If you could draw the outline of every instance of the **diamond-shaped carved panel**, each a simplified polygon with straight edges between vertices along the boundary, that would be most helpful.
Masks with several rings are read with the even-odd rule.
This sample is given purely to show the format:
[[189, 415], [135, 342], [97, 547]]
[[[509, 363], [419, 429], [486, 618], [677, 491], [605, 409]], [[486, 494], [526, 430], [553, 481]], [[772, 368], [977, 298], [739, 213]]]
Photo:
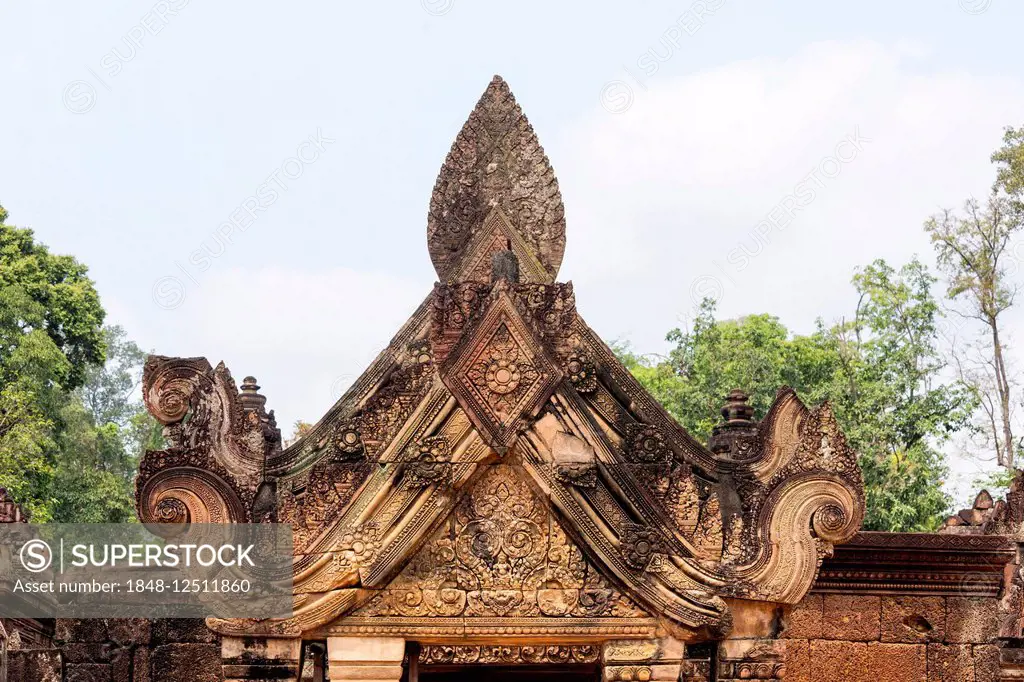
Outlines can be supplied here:
[[519, 316], [507, 294], [502, 293], [479, 323], [468, 342], [464, 343], [449, 360], [448, 369], [441, 374], [445, 383], [493, 447], [501, 450], [510, 446], [515, 439], [519, 420], [533, 416], [538, 407], [548, 398], [561, 376], [560, 371], [547, 357], [529, 329]]

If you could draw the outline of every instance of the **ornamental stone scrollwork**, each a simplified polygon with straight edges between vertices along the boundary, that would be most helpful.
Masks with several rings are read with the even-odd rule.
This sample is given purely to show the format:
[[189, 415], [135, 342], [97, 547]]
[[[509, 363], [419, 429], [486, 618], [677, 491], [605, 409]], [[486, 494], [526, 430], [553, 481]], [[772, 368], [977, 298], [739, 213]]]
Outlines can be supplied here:
[[517, 438], [521, 420], [530, 418], [549, 395], [561, 377], [559, 370], [551, 361], [517, 312], [507, 293], [498, 291], [496, 299], [475, 330], [460, 346], [460, 351], [442, 373], [442, 378], [453, 394], [496, 450], [503, 451]]
[[625, 524], [622, 529], [621, 546], [623, 557], [626, 563], [631, 567], [638, 570], [646, 570], [656, 556], [666, 553], [667, 548], [663, 536], [659, 530], [636, 524]]
[[359, 617], [388, 618], [416, 617], [515, 618], [566, 617], [570, 618], [643, 617], [644, 613], [606, 582], [572, 542], [512, 466], [492, 464], [442, 529], [438, 530], [395, 580], [353, 615]]
[[672, 453], [664, 435], [657, 427], [639, 424], [631, 424], [628, 430], [627, 456], [629, 461], [639, 464], [666, 464], [672, 459]]
[[[428, 216], [428, 249], [440, 281], [375, 361], [307, 435], [286, 449], [254, 378], [246, 378], [239, 392], [226, 368], [198, 359], [150, 358], [144, 379], [145, 403], [164, 427], [168, 448], [145, 454], [135, 489], [143, 521], [238, 522], [275, 520], [293, 525], [295, 613], [292, 618], [212, 622], [217, 631], [233, 636], [406, 638], [430, 643], [425, 662], [591, 662], [580, 647], [623, 638], [647, 644], [667, 633], [679, 643], [725, 637], [737, 601], [795, 603], [811, 589], [822, 558], [855, 533], [864, 515], [863, 485], [857, 463], [828, 405], [809, 410], [786, 388], [759, 422], [743, 390], [726, 395], [723, 418], [706, 446], [687, 433], [652, 397], [580, 316], [572, 284], [555, 282], [565, 243], [565, 220], [557, 182], [532, 129], [503, 81], [493, 80], [460, 133], [437, 179]], [[702, 679], [708, 659], [684, 661], [682, 649], [658, 659], [604, 659], [607, 679]], [[748, 680], [780, 673], [772, 661], [728, 655], [729, 673]], [[970, 509], [967, 515], [1020, 526], [1024, 512]]]
[[365, 448], [360, 431], [356, 425], [345, 425], [334, 434], [332, 443], [334, 448], [333, 459], [338, 460], [344, 460], [357, 458], [364, 455]]
[[785, 678], [784, 653], [774, 640], [737, 640], [732, 642], [727, 642], [720, 651], [717, 679], [723, 682], [738, 682], [742, 680], [768, 680], [774, 682], [779, 682]]
[[140, 517], [144, 522], [240, 522], [252, 519], [251, 507], [263, 476], [263, 465], [267, 458], [281, 451], [281, 443], [272, 412], [264, 411], [265, 398], [259, 394], [255, 379], [247, 376], [240, 394], [223, 363], [214, 369], [202, 358], [180, 359], [150, 356], [145, 364], [143, 380], [143, 396], [148, 409], [164, 427], [164, 436], [168, 444], [165, 450], [146, 452], [136, 482], [136, 501]]
[[585, 354], [578, 352], [570, 355], [566, 363], [565, 372], [570, 382], [579, 392], [587, 394], [592, 393], [596, 390], [598, 385], [597, 378], [597, 371], [595, 365]]
[[545, 663], [593, 663], [598, 661], [600, 656], [600, 647], [588, 645], [566, 646], [504, 646], [500, 645], [480, 646], [457, 646], [431, 645], [422, 648], [419, 655], [419, 663], [427, 665], [450, 664], [511, 664], [524, 663], [528, 664]]
[[449, 485], [452, 477], [451, 449], [447, 440], [442, 437], [431, 437], [424, 440], [412, 447], [411, 459], [405, 464], [405, 473], [404, 484], [409, 487], [418, 488], [433, 485]]
[[376, 523], [367, 523], [356, 527], [342, 535], [337, 545], [333, 559], [333, 564], [335, 571], [343, 573], [363, 567], [369, 566], [375, 558], [379, 547], [378, 540], [378, 528]]

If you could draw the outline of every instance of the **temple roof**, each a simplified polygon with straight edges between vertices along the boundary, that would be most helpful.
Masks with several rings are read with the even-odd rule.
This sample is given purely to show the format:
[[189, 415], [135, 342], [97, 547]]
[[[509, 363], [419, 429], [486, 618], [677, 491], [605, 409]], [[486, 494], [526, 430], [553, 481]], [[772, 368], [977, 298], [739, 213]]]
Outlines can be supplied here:
[[496, 636], [514, 625], [552, 633], [551, 619], [575, 618], [581, 636], [645, 636], [660, 626], [693, 640], [730, 628], [730, 598], [795, 603], [811, 588], [821, 557], [858, 530], [864, 511], [863, 486], [856, 462], [827, 404], [810, 411], [790, 389], [782, 389], [764, 420], [755, 421], [741, 391], [730, 395], [724, 422], [709, 449], [689, 435], [641, 386], [577, 312], [573, 285], [555, 281], [565, 246], [565, 218], [557, 181], [536, 136], [503, 80], [495, 76], [469, 116], [440, 171], [427, 214], [428, 250], [440, 280], [376, 360], [304, 438], [286, 449], [251, 377], [240, 395], [227, 369], [204, 360], [151, 357], [144, 376], [146, 403], [165, 428], [170, 448], [146, 454], [137, 483], [138, 506], [143, 520], [282, 521], [295, 527], [295, 617], [277, 621], [218, 621], [212, 625], [223, 632], [294, 636], [375, 628], [397, 634], [431, 626], [444, 632]]

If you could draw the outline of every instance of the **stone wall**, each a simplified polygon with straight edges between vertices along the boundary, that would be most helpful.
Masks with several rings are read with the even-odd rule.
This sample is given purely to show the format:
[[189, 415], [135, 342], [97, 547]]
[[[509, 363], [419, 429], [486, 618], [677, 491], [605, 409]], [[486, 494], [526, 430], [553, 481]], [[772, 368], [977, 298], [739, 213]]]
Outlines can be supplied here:
[[1000, 651], [997, 644], [999, 600], [989, 598], [922, 596], [883, 596], [828, 594], [810, 594], [800, 604], [785, 610], [781, 635], [784, 645], [787, 682], [816, 682], [824, 680], [842, 680], [846, 682], [918, 682], [925, 681], [990, 682], [998, 679]]
[[23, 649], [9, 652], [8, 682], [218, 682], [222, 680], [219, 638], [206, 627], [203, 621], [190, 619], [95, 619], [85, 620], [65, 619], [56, 621], [54, 649]]

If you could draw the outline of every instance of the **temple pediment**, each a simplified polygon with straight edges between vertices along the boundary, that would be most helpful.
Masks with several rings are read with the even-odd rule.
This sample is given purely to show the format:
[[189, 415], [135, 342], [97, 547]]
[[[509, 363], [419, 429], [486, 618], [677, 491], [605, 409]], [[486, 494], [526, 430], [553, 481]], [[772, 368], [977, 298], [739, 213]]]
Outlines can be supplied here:
[[368, 627], [383, 632], [413, 633], [435, 639], [470, 635], [502, 637], [526, 632], [535, 637], [565, 638], [566, 631], [593, 637], [653, 635], [658, 622], [614, 586], [563, 529], [542, 498], [535, 493], [528, 474], [518, 464], [500, 463], [486, 466], [446, 520], [425, 540], [400, 573], [363, 605], [326, 627], [325, 634], [361, 633]]
[[695, 440], [643, 389], [577, 312], [572, 284], [555, 281], [565, 246], [565, 219], [557, 182], [541, 146], [503, 80], [492, 81], [452, 147], [433, 192], [428, 219], [428, 251], [441, 280], [378, 358], [304, 438], [286, 449], [253, 379], [238, 391], [227, 370], [200, 359], [151, 358], [144, 379], [147, 403], [166, 428], [170, 449], [147, 453], [136, 485], [140, 516], [146, 520], [292, 523], [295, 530], [294, 618], [263, 621], [211, 621], [211, 626], [225, 634], [289, 637], [373, 633], [439, 641], [519, 635], [575, 643], [653, 637], [657, 630], [688, 641], [719, 637], [731, 627], [730, 599], [793, 604], [807, 594], [823, 557], [858, 530], [865, 508], [859, 467], [827, 405], [808, 410], [791, 390], [782, 389], [765, 419], [755, 422], [741, 392], [732, 395], [709, 447]]

